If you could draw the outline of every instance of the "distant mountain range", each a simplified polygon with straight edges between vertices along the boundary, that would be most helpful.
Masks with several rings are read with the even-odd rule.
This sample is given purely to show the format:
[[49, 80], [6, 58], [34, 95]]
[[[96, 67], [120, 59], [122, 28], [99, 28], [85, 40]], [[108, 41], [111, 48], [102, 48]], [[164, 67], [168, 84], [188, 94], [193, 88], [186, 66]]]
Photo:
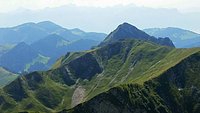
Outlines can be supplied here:
[[45, 67], [46, 63], [48, 63], [49, 58], [41, 55], [35, 50], [25, 43], [23, 42], [16, 45], [16, 46], [4, 54], [0, 57], [0, 62], [1, 66], [2, 66], [14, 72], [19, 73], [25, 71], [30, 72], [28, 71], [44, 70], [49, 68]]
[[178, 48], [187, 48], [196, 47], [200, 47], [200, 34], [187, 30], [181, 29], [179, 28], [169, 27], [167, 28], [154, 28], [144, 29], [144, 31], [150, 35], [157, 37], [168, 37], [173, 41], [174, 45]]
[[72, 29], [72, 30], [64, 28], [60, 26], [49, 21], [43, 21], [45, 22], [33, 23], [27, 23], [17, 26], [9, 28], [0, 28], [0, 44], [10, 44], [24, 42], [28, 44], [30, 44], [39, 40], [51, 34], [56, 34], [62, 37], [66, 40], [71, 41], [75, 41], [81, 39], [90, 39], [98, 41], [102, 41], [105, 38], [106, 34], [102, 33], [89, 32], [85, 32], [79, 29]]
[[[77, 28], [73, 29], [67, 29], [49, 21], [43, 21], [45, 22], [33, 23], [27, 23], [13, 27], [7, 28], [0, 28], [0, 65], [12, 71], [17, 73], [22, 72], [31, 72], [37, 70], [44, 70], [49, 69], [54, 62], [60, 57], [68, 52], [75, 52], [79, 51], [88, 50], [92, 47], [99, 45], [100, 46], [113, 43], [120, 40], [136, 38], [136, 39], [149, 41], [161, 45], [174, 47], [174, 45], [179, 48], [199, 47], [200, 41], [200, 35], [196, 33], [182, 29], [174, 28], [169, 27], [169, 28], [158, 29], [158, 28], [145, 29], [144, 32], [133, 26], [127, 23], [124, 23], [120, 25], [112, 32], [106, 37], [106, 34], [102, 33], [89, 32], [85, 32]], [[19, 47], [25, 45], [27, 47]], [[31, 53], [35, 54], [31, 56]], [[22, 58], [28, 58], [25, 60]], [[29, 48], [29, 50], [26, 49]]]
[[6, 44], [4, 45], [0, 45], [0, 57], [11, 49], [16, 45], [14, 44], [10, 44], [12, 45]]
[[63, 55], [67, 53], [68, 52], [73, 52], [77, 51], [88, 50], [93, 46], [95, 46], [99, 44], [101, 42], [89, 39], [82, 39], [74, 41], [70, 41], [72, 42], [66, 40], [62, 37], [58, 35], [54, 34], [52, 34], [40, 40], [36, 41], [36, 42], [31, 44], [30, 46], [36, 50], [38, 50], [42, 55], [47, 56], [53, 58], [58, 58]]
[[96, 46], [106, 37], [106, 34], [102, 33], [89, 32], [85, 32], [77, 28], [69, 30], [53, 23], [48, 21], [37, 23], [26, 23], [15, 27], [7, 28], [0, 28], [0, 44], [3, 44], [0, 48], [0, 65], [14, 72], [19, 73], [26, 72], [30, 72], [38, 70], [46, 70], [60, 57], [68, 52], [73, 52], [85, 50], [89, 50], [91, 47]]
[[[173, 48], [171, 41], [168, 39], [167, 43], [159, 43], [154, 41], [159, 39], [150, 40], [144, 37], [128, 37], [132, 32], [140, 34], [136, 36], [150, 36], [138, 29], [137, 32], [130, 30], [129, 27], [134, 27], [128, 23], [123, 29], [117, 29], [123, 25], [123, 23], [107, 37], [99, 46], [87, 51], [75, 52], [68, 53], [58, 59], [51, 69], [47, 71], [37, 71], [24, 75], [20, 76], [12, 82], [1, 89], [0, 90], [0, 112], [10, 113], [11, 112], [50, 112], [73, 113], [138, 113], [142, 112], [146, 113], [150, 112], [157, 113], [197, 113], [200, 108], [199, 103], [199, 98], [200, 82], [199, 75], [200, 48], [182, 49]], [[59, 48], [68, 43], [68, 41], [63, 41], [63, 37], [58, 39], [62, 40], [56, 42], [62, 42], [57, 45]], [[123, 33], [126, 31], [130, 31], [127, 33]], [[119, 36], [124, 38], [119, 38]]]

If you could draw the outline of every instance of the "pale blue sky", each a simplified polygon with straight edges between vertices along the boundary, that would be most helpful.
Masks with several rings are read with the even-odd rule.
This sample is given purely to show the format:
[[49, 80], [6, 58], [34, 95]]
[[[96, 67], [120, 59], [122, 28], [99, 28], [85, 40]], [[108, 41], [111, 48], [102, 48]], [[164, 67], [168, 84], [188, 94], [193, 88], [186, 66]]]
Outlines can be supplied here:
[[199, 8], [200, 1], [198, 0], [0, 0], [0, 10], [1, 12], [5, 12], [15, 10], [19, 8], [34, 9], [34, 10], [41, 9], [48, 7], [52, 8], [53, 7], [59, 7], [59, 6], [72, 4], [80, 6], [84, 6], [103, 7], [111, 7], [117, 5], [125, 5], [134, 4], [138, 6], [141, 6], [155, 8], [176, 8], [180, 11], [186, 11], [184, 12], [193, 11], [200, 11], [200, 6]]
[[152, 27], [177, 27], [186, 29], [194, 31], [200, 33], [200, 5], [200, 0], [0, 0], [0, 27], [5, 27], [18, 25], [27, 22], [37, 22], [49, 20], [54, 22], [67, 28], [80, 28], [87, 31], [92, 31], [109, 33], [120, 24], [124, 22], [128, 22], [142, 29]]

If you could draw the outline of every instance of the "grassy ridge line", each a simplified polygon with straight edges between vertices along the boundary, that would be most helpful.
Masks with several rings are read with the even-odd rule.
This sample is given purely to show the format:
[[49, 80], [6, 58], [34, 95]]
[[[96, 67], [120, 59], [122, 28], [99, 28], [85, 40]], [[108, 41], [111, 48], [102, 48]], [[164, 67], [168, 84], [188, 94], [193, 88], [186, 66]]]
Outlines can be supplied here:
[[[21, 77], [20, 81], [22, 85], [15, 81], [15, 82], [11, 84], [6, 86], [5, 91], [1, 96], [5, 97], [6, 102], [9, 102], [14, 108], [9, 108], [8, 113], [10, 110], [23, 111], [36, 111], [51, 112], [58, 111], [65, 108], [71, 108], [71, 98], [77, 86], [82, 86], [85, 90], [86, 96], [82, 102], [87, 101], [99, 94], [107, 91], [112, 88], [121, 84], [126, 84], [137, 78], [139, 76], [144, 76], [143, 81], [146, 81], [148, 76], [147, 72], [162, 71], [169, 68], [165, 65], [170, 61], [177, 63], [179, 60], [172, 60], [176, 57], [182, 59], [187, 55], [192, 53], [198, 50], [188, 49], [184, 49], [180, 50], [162, 46], [147, 42], [135, 40], [130, 41], [124, 41], [115, 43], [104, 47], [89, 51], [68, 54], [61, 59], [59, 59], [57, 65], [56, 63], [57, 68], [44, 72], [37, 72]], [[103, 69], [103, 72], [95, 75], [89, 80], [80, 79], [78, 74], [77, 76], [73, 73], [68, 73], [72, 71], [68, 71], [68, 67], [71, 62], [78, 61], [76, 65], [77, 66], [81, 65], [78, 62], [86, 64], [90, 63], [91, 59], [90, 58], [97, 61]], [[23, 98], [19, 101], [15, 101], [14, 99], [9, 96], [13, 95], [17, 95], [21, 96], [20, 94], [12, 91], [17, 90], [24, 91], [28, 96], [28, 98]], [[70, 79], [66, 77], [71, 77], [76, 82], [70, 85], [64, 81]], [[85, 58], [86, 54], [89, 59], [87, 62], [79, 59]], [[75, 72], [80, 70], [78, 68], [74, 68]], [[171, 62], [168, 66], [172, 66]], [[167, 58], [169, 60], [163, 60]], [[4, 103], [3, 106], [7, 106]], [[129, 75], [126, 77], [127, 73]], [[162, 62], [162, 65], [159, 63]], [[82, 68], [86, 68], [87, 66]], [[179, 54], [182, 53], [182, 55]]]
[[1, 67], [0, 68], [0, 87], [2, 87], [8, 84], [15, 79], [16, 79], [18, 75], [8, 71], [5, 69]]
[[200, 93], [199, 92], [200, 85], [199, 78], [200, 74], [199, 73], [200, 64], [199, 66], [200, 52], [196, 52], [182, 60], [176, 65], [155, 78], [147, 81], [142, 85], [137, 83], [123, 84], [113, 88], [96, 96], [90, 100], [78, 105], [72, 109], [67, 110], [63, 110], [62, 113], [120, 113], [147, 112], [160, 113], [181, 113], [185, 112], [192, 113], [196, 113], [200, 110], [199, 101], [200, 100], [198, 97]]
[[[164, 60], [162, 60], [153, 67], [153, 69], [149, 70], [143, 75], [142, 75], [131, 81], [130, 82], [141, 84], [145, 83], [144, 82], [154, 78], [160, 75], [165, 72], [172, 67], [176, 66], [179, 63], [185, 59], [196, 53], [198, 53], [200, 50], [200, 48], [192, 48], [190, 49], [175, 49], [169, 53], [167, 55], [164, 59], [163, 57]], [[160, 68], [161, 70], [158, 69]], [[169, 61], [171, 62], [168, 62]]]
[[[100, 48], [95, 51], [90, 51], [89, 53], [93, 54], [99, 62], [103, 65], [107, 64], [103, 72], [101, 75], [99, 75], [90, 81], [86, 83], [80, 83], [80, 85], [83, 84], [87, 84], [82, 86], [90, 90], [86, 90], [87, 94], [85, 100], [88, 100], [100, 93], [106, 91], [115, 86], [129, 82], [136, 82], [141, 84], [149, 79], [152, 79], [148, 76], [151, 75], [152, 78], [152, 76], [150, 72], [158, 71], [158, 74], [157, 74], [153, 76], [158, 76], [166, 70], [170, 68], [170, 66], [177, 64], [179, 61], [179, 59], [183, 59], [185, 56], [192, 54], [193, 51], [199, 51], [199, 48], [193, 49], [188, 49], [186, 52], [186, 49], [174, 49], [162, 46], [157, 46], [151, 43], [141, 42], [140, 41], [138, 46], [136, 43], [132, 44], [132, 48], [128, 54], [133, 54], [131, 57], [131, 55], [126, 59], [125, 63], [123, 63], [120, 55], [116, 56], [114, 56], [110, 59], [108, 59], [107, 63], [105, 61], [99, 60], [99, 55], [97, 55], [97, 52], [105, 49], [106, 52], [106, 47], [104, 48]], [[147, 49], [146, 52], [149, 52], [149, 54], [157, 52], [162, 52], [159, 54], [164, 54], [162, 55], [157, 55], [158, 58], [156, 59], [153, 58], [148, 61], [142, 61], [145, 62], [136, 67], [136, 69], [131, 70], [131, 72], [128, 70], [131, 64], [130, 65], [130, 61], [139, 51], [139, 53], [144, 50]], [[165, 55], [165, 53], [170, 62], [170, 60], [171, 60], [175, 59], [175, 60], [170, 63], [166, 66], [160, 65], [154, 67], [153, 69], [149, 70], [153, 65], [161, 60], [163, 62], [160, 62], [165, 64], [169, 61], [166, 60], [163, 60]], [[127, 74], [127, 71], [129, 74], [129, 78], [128, 78], [122, 82], [121, 83], [121, 78]], [[71, 61], [67, 59], [77, 58], [78, 53], [73, 56], [72, 58], [71, 56], [66, 58], [65, 60], [66, 62]], [[146, 62], [153, 62], [150, 64], [148, 64], [144, 70], [139, 69], [145, 65], [146, 65]], [[121, 53], [119, 54], [125, 54], [123, 50], [125, 49], [123, 48]], [[122, 42], [126, 45], [130, 44], [125, 42]], [[114, 82], [113, 78], [117, 78]], [[146, 57], [149, 57], [147, 53]], [[176, 56], [178, 60], [177, 60], [175, 58]], [[155, 60], [154, 62], [150, 60]], [[164, 67], [159, 67], [159, 66], [163, 66]], [[172, 51], [169, 53], [167, 52]], [[184, 55], [179, 55], [182, 54]], [[143, 72], [145, 73], [140, 73]], [[133, 80], [136, 79], [138, 80]], [[112, 83], [114, 84], [109, 84]]]

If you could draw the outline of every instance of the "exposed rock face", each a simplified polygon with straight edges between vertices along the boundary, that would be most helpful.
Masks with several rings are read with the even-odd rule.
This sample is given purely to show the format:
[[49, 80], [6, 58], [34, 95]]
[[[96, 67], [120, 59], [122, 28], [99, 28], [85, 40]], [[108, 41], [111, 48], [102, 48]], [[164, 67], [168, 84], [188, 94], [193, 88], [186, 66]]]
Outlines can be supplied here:
[[144, 40], [156, 43], [162, 45], [167, 46], [174, 47], [173, 43], [172, 42], [169, 38], [160, 39], [154, 38], [156, 37], [151, 36], [140, 30], [134, 26], [130, 24], [126, 23], [122, 23], [124, 24], [119, 25], [114, 31], [109, 34], [106, 38], [100, 45], [101, 46], [111, 43], [124, 39], [137, 39]]
[[84, 98], [85, 94], [85, 90], [82, 86], [78, 86], [75, 90], [73, 96], [72, 97], [72, 101], [71, 106], [73, 107], [81, 103]]

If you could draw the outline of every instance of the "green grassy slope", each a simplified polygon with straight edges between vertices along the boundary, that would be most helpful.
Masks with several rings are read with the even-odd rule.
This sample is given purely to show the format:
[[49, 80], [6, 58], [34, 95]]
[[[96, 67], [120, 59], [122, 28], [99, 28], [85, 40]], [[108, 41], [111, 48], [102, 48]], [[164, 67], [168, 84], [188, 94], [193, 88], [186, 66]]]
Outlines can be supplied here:
[[156, 77], [162, 74], [172, 67], [175, 66], [183, 60], [191, 55], [200, 51], [200, 48], [188, 49], [177, 49], [169, 47], [161, 46], [148, 42], [137, 40], [125, 40], [119, 42], [113, 43], [103, 47], [94, 49], [89, 51], [74, 53], [70, 53], [58, 60], [51, 70], [44, 72], [34, 72], [24, 76], [21, 76], [1, 90], [0, 97], [2, 98], [0, 101], [0, 110], [4, 112], [21, 111], [30, 111], [53, 112], [59, 111], [65, 108], [69, 109], [82, 102], [87, 101], [99, 94], [103, 92], [107, 91], [111, 88], [118, 86], [122, 84], [133, 83], [139, 83], [142, 88], [143, 83]]
[[5, 69], [1, 67], [0, 68], [0, 87], [2, 87], [6, 85], [12, 81], [17, 78], [18, 75], [10, 72]]
[[179, 63], [166, 71], [159, 76], [146, 82], [142, 85], [132, 83], [128, 84], [121, 85], [111, 89], [108, 91], [99, 95], [84, 103], [79, 105], [72, 109], [68, 110], [63, 110], [62, 113], [120, 113], [198, 113], [200, 109], [199, 103], [200, 77], [199, 79], [200, 73], [200, 51], [194, 54], [183, 60]]

